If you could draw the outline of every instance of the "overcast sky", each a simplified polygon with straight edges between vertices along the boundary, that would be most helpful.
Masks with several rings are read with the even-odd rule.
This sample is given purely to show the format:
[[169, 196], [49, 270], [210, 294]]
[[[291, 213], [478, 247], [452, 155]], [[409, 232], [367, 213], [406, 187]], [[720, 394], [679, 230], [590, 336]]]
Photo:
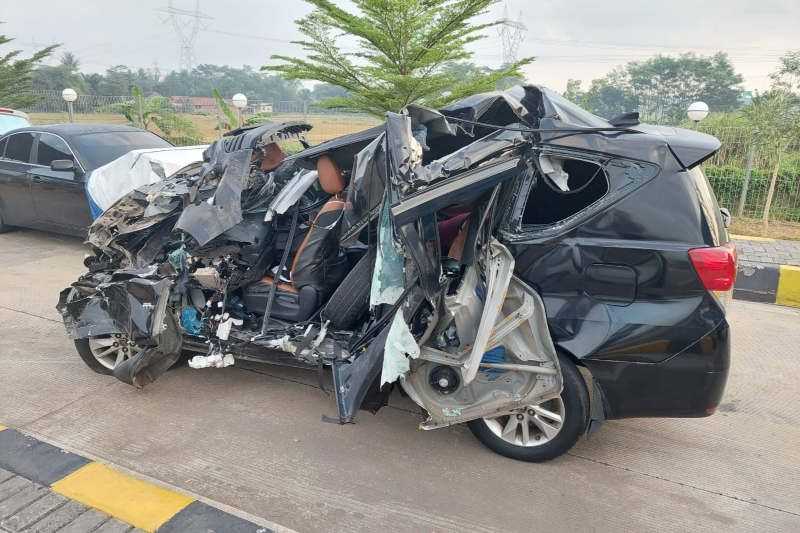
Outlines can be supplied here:
[[[615, 66], [659, 53], [670, 54], [691, 51], [703, 54], [727, 51], [739, 73], [744, 76], [746, 89], [765, 89], [769, 84], [768, 74], [776, 68], [778, 57], [791, 48], [800, 48], [800, 0], [508, 0], [511, 18], [520, 18], [527, 28], [518, 56], [536, 56], [537, 61], [526, 69], [528, 80], [563, 91], [568, 77], [587, 81], [603, 75]], [[17, 47], [30, 51], [47, 43], [60, 42], [64, 49], [76, 53], [85, 71], [100, 71], [117, 64], [148, 68], [156, 64], [165, 72], [179, 65], [179, 40], [167, 16], [156, 11], [167, 6], [167, 0], [127, 0], [120, 2], [105, 0], [0, 0], [0, 32], [16, 38]], [[202, 21], [195, 48], [196, 63], [262, 66], [272, 54], [301, 54], [300, 48], [288, 42], [298, 37], [293, 21], [310, 10], [301, 0], [238, 0], [231, 2], [200, 0], [200, 10], [212, 19]], [[502, 61], [502, 45], [495, 31], [474, 47], [474, 62], [495, 67]], [[195, 0], [173, 0], [174, 7], [194, 10]], [[501, 2], [484, 19], [498, 19], [504, 14]], [[192, 25], [186, 18], [180, 22], [185, 31]]]

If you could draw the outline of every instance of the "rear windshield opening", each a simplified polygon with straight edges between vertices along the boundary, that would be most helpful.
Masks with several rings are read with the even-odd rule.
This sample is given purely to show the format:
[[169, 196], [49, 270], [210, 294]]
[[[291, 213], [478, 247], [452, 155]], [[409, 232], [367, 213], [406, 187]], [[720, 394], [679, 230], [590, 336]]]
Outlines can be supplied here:
[[531, 189], [523, 214], [522, 223], [529, 225], [546, 225], [561, 221], [583, 210], [601, 199], [609, 191], [608, 178], [600, 165], [580, 160], [543, 157], [540, 161], [541, 172], [537, 173], [537, 178]]

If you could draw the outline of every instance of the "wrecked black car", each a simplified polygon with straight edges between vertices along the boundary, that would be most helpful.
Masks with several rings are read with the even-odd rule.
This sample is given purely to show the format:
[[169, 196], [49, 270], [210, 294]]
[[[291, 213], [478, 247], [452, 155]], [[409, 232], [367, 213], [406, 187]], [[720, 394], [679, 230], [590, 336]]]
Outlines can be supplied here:
[[331, 373], [339, 423], [351, 423], [359, 409], [380, 409], [395, 384], [428, 414], [423, 430], [465, 423], [484, 444], [501, 454], [528, 461], [546, 460], [566, 452], [584, 432], [606, 419], [636, 416], [707, 416], [720, 402], [729, 364], [729, 338], [723, 303], [734, 282], [735, 258], [715, 199], [698, 165], [720, 147], [717, 140], [704, 134], [641, 124], [634, 113], [606, 121], [579, 108], [544, 87], [530, 86], [469, 97], [440, 110], [410, 105], [400, 113], [387, 113], [385, 124], [309, 147], [304, 139], [308, 123], [272, 123], [232, 131], [206, 149], [203, 160], [161, 182], [139, 188], [116, 202], [89, 228], [87, 273], [61, 293], [58, 308], [81, 357], [91, 368], [137, 387], [147, 386], [190, 351], [192, 368], [225, 367], [243, 359]]

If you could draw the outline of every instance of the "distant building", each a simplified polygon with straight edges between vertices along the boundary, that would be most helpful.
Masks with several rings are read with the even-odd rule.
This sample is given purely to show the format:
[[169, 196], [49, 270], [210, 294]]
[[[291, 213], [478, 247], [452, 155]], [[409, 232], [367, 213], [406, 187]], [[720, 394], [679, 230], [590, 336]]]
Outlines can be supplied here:
[[254, 102], [251, 107], [253, 113], [273, 113], [273, 104], [270, 102]]
[[[217, 104], [213, 97], [191, 96], [170, 96], [169, 99], [174, 108], [180, 112], [187, 113], [201, 113], [214, 114], [218, 112]], [[273, 113], [273, 102], [250, 102], [244, 111], [246, 114], [269, 113]], [[225, 102], [235, 110], [231, 99], [224, 99]]]
[[[172, 105], [180, 112], [193, 113], [213, 113], [217, 112], [217, 105], [213, 97], [191, 96], [171, 96], [169, 98]], [[227, 104], [232, 105], [231, 100], [226, 100]]]

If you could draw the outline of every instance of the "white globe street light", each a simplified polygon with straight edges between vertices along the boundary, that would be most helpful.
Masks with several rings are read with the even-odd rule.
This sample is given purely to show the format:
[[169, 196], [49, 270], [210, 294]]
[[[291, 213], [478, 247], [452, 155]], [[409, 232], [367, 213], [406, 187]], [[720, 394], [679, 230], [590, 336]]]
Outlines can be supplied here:
[[709, 108], [707, 104], [701, 101], [698, 101], [693, 103], [688, 107], [687, 111], [687, 115], [689, 119], [695, 122], [695, 125], [705, 118], [706, 118], [709, 113]]
[[75, 102], [78, 96], [76, 91], [71, 88], [65, 88], [62, 92], [62, 96], [63, 100], [67, 103], [69, 122], [74, 122], [73, 102]]
[[233, 105], [239, 109], [244, 109], [247, 105], [247, 97], [241, 93], [237, 93], [232, 97], [232, 101]]
[[62, 92], [62, 98], [67, 102], [73, 102], [77, 100], [77, 96], [78, 96], [75, 90], [71, 88], [65, 88]]
[[237, 108], [239, 127], [243, 126], [242, 125], [242, 111], [247, 105], [247, 97], [241, 93], [236, 93], [232, 98], [232, 104]]

